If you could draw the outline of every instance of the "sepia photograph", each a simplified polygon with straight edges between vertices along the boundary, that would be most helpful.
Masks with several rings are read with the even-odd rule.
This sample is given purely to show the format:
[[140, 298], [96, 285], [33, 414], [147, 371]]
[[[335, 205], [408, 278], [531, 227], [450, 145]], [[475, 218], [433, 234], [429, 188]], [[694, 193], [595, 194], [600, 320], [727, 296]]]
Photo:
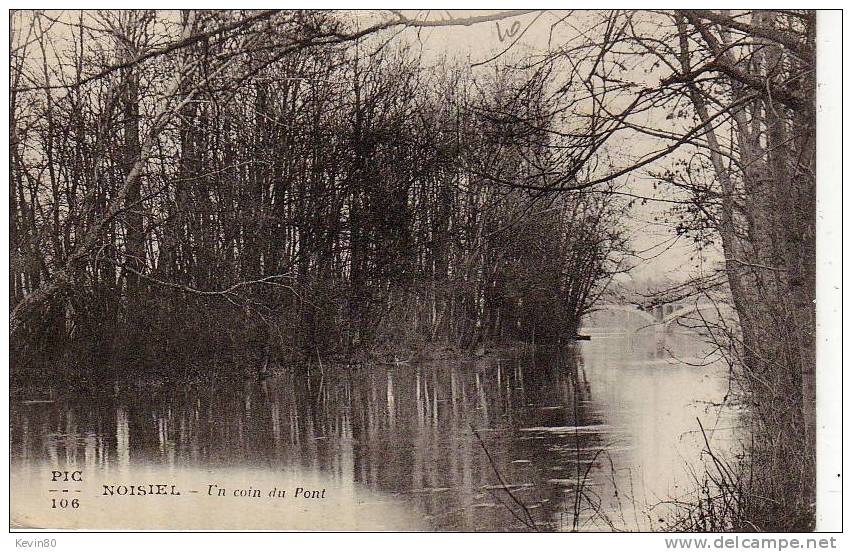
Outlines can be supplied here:
[[[11, 9], [8, 14], [9, 532], [38, 530], [129, 531], [806, 533], [841, 530], [840, 139], [817, 140], [819, 110], [840, 112], [841, 96], [817, 96], [825, 75], [840, 79], [840, 37], [830, 53], [821, 33], [842, 26], [842, 12], [789, 9], [452, 10], [438, 9]], [[804, 536], [802, 548], [827, 548]]]

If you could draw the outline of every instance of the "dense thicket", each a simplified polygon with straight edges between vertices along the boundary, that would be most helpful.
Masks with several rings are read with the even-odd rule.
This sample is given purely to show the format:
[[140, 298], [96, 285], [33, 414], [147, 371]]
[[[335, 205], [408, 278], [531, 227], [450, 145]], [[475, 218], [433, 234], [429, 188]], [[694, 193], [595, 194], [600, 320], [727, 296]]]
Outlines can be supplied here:
[[623, 243], [613, 198], [513, 189], [512, 182], [532, 179], [554, 163], [554, 109], [547, 99], [551, 78], [547, 65], [522, 73], [505, 68], [476, 73], [440, 63], [430, 69], [403, 42], [391, 47], [372, 38], [343, 40], [353, 32], [331, 14], [291, 12], [265, 17], [233, 12], [127, 12], [85, 13], [57, 22], [45, 14], [21, 13], [14, 16], [12, 62], [10, 202], [12, 339], [13, 369], [56, 366], [45, 358], [108, 367], [117, 355], [134, 374], [142, 367], [172, 372], [215, 364], [256, 365], [261, 355], [290, 359], [373, 353], [394, 355], [432, 341], [469, 347], [488, 339], [559, 340], [574, 336], [578, 322], [618, 262]]

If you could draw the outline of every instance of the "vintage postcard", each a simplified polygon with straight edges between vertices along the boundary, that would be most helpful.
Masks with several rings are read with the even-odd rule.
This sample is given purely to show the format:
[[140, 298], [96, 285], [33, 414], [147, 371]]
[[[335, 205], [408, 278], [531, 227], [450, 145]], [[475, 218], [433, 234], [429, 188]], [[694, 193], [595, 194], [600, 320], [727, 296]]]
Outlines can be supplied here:
[[10, 530], [560, 532], [803, 532], [840, 530], [840, 428], [839, 409], [839, 190], [839, 139], [816, 140], [824, 113], [839, 115], [840, 94], [827, 97], [822, 78], [839, 75], [839, 10], [367, 10], [231, 9], [15, 10], [9, 11], [9, 442]]

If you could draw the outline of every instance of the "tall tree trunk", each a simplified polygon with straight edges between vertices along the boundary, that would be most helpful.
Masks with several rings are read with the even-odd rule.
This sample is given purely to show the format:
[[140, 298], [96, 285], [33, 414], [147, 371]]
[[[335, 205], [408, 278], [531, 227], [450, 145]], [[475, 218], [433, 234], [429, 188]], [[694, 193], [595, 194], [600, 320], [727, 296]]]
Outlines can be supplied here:
[[[143, 221], [141, 192], [142, 172], [134, 170], [136, 163], [140, 160], [142, 155], [139, 132], [139, 81], [135, 69], [129, 69], [126, 78], [123, 112], [124, 120], [124, 160], [125, 174], [128, 175], [127, 192], [124, 203], [126, 224], [125, 264], [136, 272], [143, 272], [146, 265], [146, 253]], [[128, 322], [131, 326], [137, 323], [141, 314], [142, 290], [140, 277], [132, 271], [125, 271], [124, 275], [128, 302]]]

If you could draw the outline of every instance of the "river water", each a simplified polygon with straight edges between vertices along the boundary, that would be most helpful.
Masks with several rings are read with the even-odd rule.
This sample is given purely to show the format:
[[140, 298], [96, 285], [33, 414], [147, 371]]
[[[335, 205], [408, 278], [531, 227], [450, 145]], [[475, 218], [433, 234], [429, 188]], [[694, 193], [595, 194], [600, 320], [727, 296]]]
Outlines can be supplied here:
[[[12, 524], [24, 527], [261, 529], [453, 530], [458, 531], [573, 530], [594, 531], [663, 529], [668, 520], [671, 500], [688, 499], [695, 474], [701, 474], [704, 439], [697, 422], [699, 418], [716, 453], [730, 446], [731, 417], [712, 405], [722, 401], [729, 387], [724, 366], [713, 359], [699, 335], [652, 332], [602, 335], [571, 348], [507, 353], [483, 360], [315, 369], [309, 378], [285, 374], [260, 383], [226, 384], [214, 380], [186, 387], [144, 386], [113, 389], [93, 396], [70, 396], [60, 390], [32, 392], [13, 398], [11, 408]], [[123, 485], [172, 484], [180, 496], [104, 496], [104, 485]], [[52, 481], [53, 471], [80, 470], [81, 482]], [[55, 498], [78, 499], [77, 507], [53, 508]]]

